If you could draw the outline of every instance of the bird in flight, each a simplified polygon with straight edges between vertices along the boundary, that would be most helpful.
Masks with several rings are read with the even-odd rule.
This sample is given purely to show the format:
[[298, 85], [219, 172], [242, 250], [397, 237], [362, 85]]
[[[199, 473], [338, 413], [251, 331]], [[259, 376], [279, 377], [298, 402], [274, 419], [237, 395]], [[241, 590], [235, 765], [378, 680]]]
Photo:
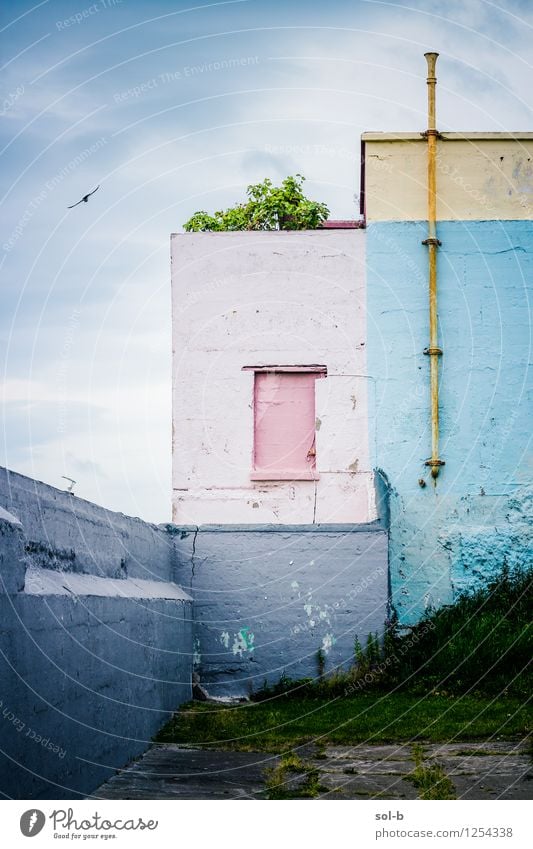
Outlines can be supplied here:
[[83, 202], [87, 203], [90, 196], [94, 194], [98, 189], [100, 186], [98, 185], [95, 189], [84, 196], [76, 203], [72, 205], [67, 207], [69, 209], [73, 208]]

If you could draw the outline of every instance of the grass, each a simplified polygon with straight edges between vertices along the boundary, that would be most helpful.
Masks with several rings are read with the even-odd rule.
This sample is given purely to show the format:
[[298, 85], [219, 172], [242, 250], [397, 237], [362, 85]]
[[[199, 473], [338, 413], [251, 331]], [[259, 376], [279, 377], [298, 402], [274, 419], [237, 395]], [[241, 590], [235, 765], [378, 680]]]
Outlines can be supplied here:
[[456, 799], [455, 787], [450, 779], [446, 774], [441, 765], [435, 762], [428, 764], [424, 759], [424, 753], [423, 749], [419, 744], [413, 747], [413, 755], [415, 762], [415, 768], [410, 774], [406, 776], [406, 780], [411, 782], [417, 788], [420, 799], [431, 800], [447, 800]]
[[403, 692], [387, 694], [365, 693], [343, 698], [328, 699], [323, 697], [313, 698], [280, 697], [226, 707], [211, 703], [193, 702], [183, 706], [157, 735], [156, 741], [246, 751], [286, 752], [305, 743], [316, 742], [323, 744], [351, 745], [358, 743], [379, 744], [416, 741], [443, 742], [525, 738], [531, 728], [531, 715], [523, 699], [508, 697], [504, 698], [458, 697], [429, 695], [419, 696]]
[[[533, 570], [512, 574], [505, 567], [496, 578], [472, 592], [459, 596], [453, 604], [429, 613], [408, 635], [399, 639], [393, 635], [388, 650], [399, 658], [399, 662], [391, 664], [385, 676], [388, 684], [420, 689], [435, 688], [456, 694], [472, 691], [486, 695], [503, 693], [526, 696], [532, 692], [533, 629], [531, 619], [533, 604]], [[410, 643], [408, 651], [402, 651], [402, 643]]]
[[319, 781], [319, 769], [305, 762], [295, 753], [290, 752], [283, 755], [279, 764], [275, 767], [265, 771], [266, 779], [265, 783], [267, 800], [291, 799], [303, 799], [318, 798], [321, 788]]

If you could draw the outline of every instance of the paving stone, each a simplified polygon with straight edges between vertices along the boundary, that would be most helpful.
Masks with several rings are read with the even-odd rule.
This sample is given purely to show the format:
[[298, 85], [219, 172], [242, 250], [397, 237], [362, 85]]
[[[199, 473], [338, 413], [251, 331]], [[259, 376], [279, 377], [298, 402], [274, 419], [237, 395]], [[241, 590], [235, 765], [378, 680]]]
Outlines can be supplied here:
[[339, 760], [358, 758], [374, 761], [407, 761], [412, 759], [411, 747], [402, 745], [355, 745], [353, 746], [334, 746], [326, 747], [325, 753], [328, 758]]
[[409, 782], [396, 775], [374, 775], [364, 774], [351, 776], [328, 772], [320, 774], [320, 785], [328, 790], [320, 795], [322, 799], [357, 799], [361, 800], [368, 799], [418, 799], [416, 788]]
[[214, 751], [185, 748], [169, 744], [152, 746], [142, 758], [118, 773], [98, 789], [92, 796], [104, 799], [161, 799], [172, 798], [195, 799], [256, 799], [264, 790], [264, 771], [277, 763], [279, 759], [275, 756], [261, 753]]
[[[98, 799], [252, 799], [265, 798], [265, 770], [279, 763], [279, 757], [271, 754], [197, 749], [168, 744], [153, 746], [139, 759], [111, 778], [92, 795]], [[316, 758], [316, 748], [310, 746], [300, 747], [296, 752], [307, 764], [319, 770], [320, 799], [418, 799], [417, 789], [405, 778], [415, 767], [411, 747], [402, 745], [376, 746], [328, 746], [320, 758]], [[435, 761], [440, 764], [453, 783], [459, 799], [531, 799], [533, 788], [533, 766], [523, 743], [422, 744], [426, 766]], [[296, 790], [303, 777], [296, 775], [287, 777]]]
[[452, 780], [455, 787], [458, 799], [487, 800], [495, 799], [524, 800], [531, 800], [533, 796], [533, 781], [519, 777], [515, 782], [495, 774], [483, 779], [474, 779], [470, 776], [454, 776]]

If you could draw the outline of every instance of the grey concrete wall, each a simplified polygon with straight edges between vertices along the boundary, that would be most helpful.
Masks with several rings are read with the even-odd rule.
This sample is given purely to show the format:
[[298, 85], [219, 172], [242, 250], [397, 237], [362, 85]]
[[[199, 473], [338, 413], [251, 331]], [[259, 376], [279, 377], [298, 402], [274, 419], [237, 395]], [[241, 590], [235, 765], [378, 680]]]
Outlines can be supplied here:
[[204, 688], [213, 696], [244, 695], [260, 688], [264, 681], [275, 684], [283, 673], [292, 678], [316, 677], [318, 648], [324, 651], [328, 670], [352, 662], [355, 635], [363, 642], [370, 631], [382, 633], [387, 611], [388, 589], [387, 532], [377, 523], [370, 525], [288, 526], [204, 526], [175, 529], [176, 548], [180, 559], [179, 581], [194, 596], [195, 614], [195, 669]]
[[162, 528], [109, 511], [48, 486], [2, 469], [0, 473], [0, 576], [0, 793], [12, 798], [75, 798], [89, 793], [118, 768], [145, 749], [154, 733], [191, 693], [192, 601], [177, 584], [174, 542]]
[[18, 518], [24, 527], [27, 548], [34, 564], [62, 571], [83, 572], [112, 578], [135, 577], [144, 579], [171, 580], [174, 561], [174, 549], [171, 541], [161, 528], [138, 519], [105, 509], [95, 504], [43, 483], [0, 467], [0, 505]]

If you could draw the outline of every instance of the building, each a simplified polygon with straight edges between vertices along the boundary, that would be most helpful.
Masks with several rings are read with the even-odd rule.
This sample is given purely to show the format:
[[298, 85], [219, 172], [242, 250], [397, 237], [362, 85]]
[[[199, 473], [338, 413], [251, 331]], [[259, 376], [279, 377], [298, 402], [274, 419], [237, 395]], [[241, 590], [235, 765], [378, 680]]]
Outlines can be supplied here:
[[449, 603], [454, 595], [497, 573], [506, 564], [511, 570], [531, 563], [531, 373], [531, 324], [530, 303], [533, 268], [533, 133], [446, 133], [438, 139], [437, 161], [438, 310], [440, 357], [440, 450], [445, 463], [434, 486], [425, 463], [431, 452], [428, 357], [423, 353], [429, 342], [427, 246], [421, 244], [427, 235], [426, 140], [419, 134], [364, 134], [362, 138], [365, 177], [368, 337], [367, 368], [375, 386], [371, 467], [381, 469], [388, 479], [390, 494], [389, 560], [393, 604], [404, 624], [416, 621], [427, 606]]
[[255, 232], [176, 234], [172, 236], [173, 338], [174, 342], [173, 463], [174, 522], [194, 529], [197, 567], [188, 585], [195, 598], [198, 670], [209, 686], [241, 689], [280, 674], [312, 674], [316, 649], [324, 649], [333, 667], [350, 661], [354, 636], [382, 630], [388, 602], [404, 626], [416, 622], [428, 607], [449, 603], [456, 593], [504, 568], [522, 568], [530, 559], [530, 467], [526, 458], [529, 435], [527, 368], [531, 351], [528, 299], [533, 261], [533, 134], [439, 134], [437, 144], [438, 311], [441, 462], [435, 479], [430, 471], [432, 420], [428, 348], [430, 344], [428, 280], [427, 141], [425, 134], [365, 133], [362, 138], [362, 226], [304, 232]]
[[[405, 626], [506, 567], [513, 572], [531, 564], [530, 351], [531, 347], [529, 300], [533, 267], [533, 134], [444, 134], [437, 140], [436, 236], [428, 236], [426, 201], [427, 140], [422, 134], [363, 135], [363, 227], [338, 225], [311, 232], [183, 234], [172, 237], [174, 352], [174, 525], [156, 526], [112, 512], [24, 476], [0, 468], [0, 667], [1, 673], [0, 786], [14, 798], [81, 798], [142, 750], [155, 732], [190, 695], [193, 676], [214, 696], [239, 695], [286, 677], [316, 676], [325, 655], [327, 670], [352, 662], [354, 638], [381, 631], [392, 609]], [[428, 248], [437, 251], [438, 345], [431, 341], [428, 300]], [[436, 468], [429, 357], [438, 355], [440, 442]]]
[[189, 233], [172, 236], [174, 373], [173, 519], [176, 524], [308, 524], [369, 522], [376, 519], [373, 474], [369, 458], [368, 374], [366, 349], [365, 232], [361, 229], [329, 229], [312, 231]]

